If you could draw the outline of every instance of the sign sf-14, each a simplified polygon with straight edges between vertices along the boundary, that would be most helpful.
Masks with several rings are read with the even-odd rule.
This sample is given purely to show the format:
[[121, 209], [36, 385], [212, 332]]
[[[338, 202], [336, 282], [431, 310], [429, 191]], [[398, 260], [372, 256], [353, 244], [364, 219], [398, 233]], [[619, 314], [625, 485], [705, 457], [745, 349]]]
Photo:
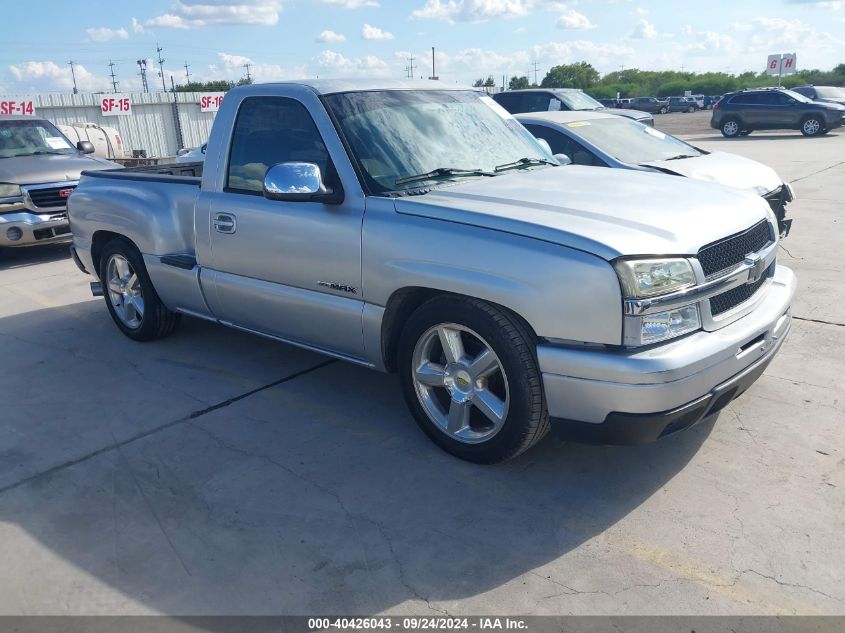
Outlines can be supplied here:
[[35, 111], [33, 99], [12, 99], [0, 98], [0, 116], [18, 115], [25, 116], [35, 116]]

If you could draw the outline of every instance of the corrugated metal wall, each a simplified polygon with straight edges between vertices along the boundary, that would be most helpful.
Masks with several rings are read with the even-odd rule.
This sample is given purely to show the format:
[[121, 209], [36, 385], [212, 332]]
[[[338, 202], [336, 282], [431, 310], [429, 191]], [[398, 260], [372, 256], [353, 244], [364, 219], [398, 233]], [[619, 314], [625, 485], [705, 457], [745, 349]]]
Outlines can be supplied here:
[[182, 144], [178, 144], [172, 93], [121, 93], [131, 98], [132, 114], [127, 116], [103, 116], [100, 107], [100, 97], [109, 95], [87, 94], [52, 94], [3, 97], [11, 99], [32, 99], [35, 106], [35, 114], [59, 125], [65, 125], [77, 122], [88, 122], [117, 129], [127, 150], [146, 150], [149, 157], [173, 156], [182, 147], [195, 147], [207, 141], [215, 114], [211, 112], [201, 113], [199, 103], [200, 93], [176, 93], [179, 116], [183, 138]]

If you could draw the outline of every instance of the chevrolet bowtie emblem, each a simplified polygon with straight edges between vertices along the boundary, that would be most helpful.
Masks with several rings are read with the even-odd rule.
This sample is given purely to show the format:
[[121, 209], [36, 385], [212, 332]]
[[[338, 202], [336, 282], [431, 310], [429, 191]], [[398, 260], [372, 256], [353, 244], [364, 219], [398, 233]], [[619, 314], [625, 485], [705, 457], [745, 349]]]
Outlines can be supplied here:
[[744, 263], [749, 266], [748, 277], [747, 284], [752, 284], [758, 281], [762, 276], [764, 272], [764, 267], [765, 263], [758, 253], [754, 253], [745, 257]]

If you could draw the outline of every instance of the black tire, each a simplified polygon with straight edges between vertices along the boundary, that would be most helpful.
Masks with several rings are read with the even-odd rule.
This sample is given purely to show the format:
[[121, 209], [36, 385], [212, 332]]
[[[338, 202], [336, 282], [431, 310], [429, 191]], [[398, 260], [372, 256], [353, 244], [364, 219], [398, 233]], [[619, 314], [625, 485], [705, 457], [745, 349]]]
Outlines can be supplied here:
[[810, 137], [818, 136], [824, 133], [825, 127], [825, 123], [823, 119], [816, 115], [809, 115], [802, 120], [800, 129], [802, 134], [805, 136]]
[[664, 114], [668, 113], [668, 108], [664, 106], [665, 107], [661, 107], [659, 111], [660, 114]]
[[734, 138], [740, 135], [742, 131], [741, 123], [735, 118], [729, 117], [724, 119], [720, 125], [720, 130], [723, 136], [727, 138]]
[[[456, 457], [476, 463], [489, 464], [498, 463], [517, 456], [541, 440], [549, 430], [549, 420], [536, 353], [536, 338], [518, 318], [502, 308], [475, 299], [451, 295], [443, 295], [431, 299], [416, 310], [407, 321], [400, 338], [398, 354], [399, 374], [405, 400], [419, 426], [433, 442]], [[432, 327], [442, 324], [455, 324], [468, 328], [479, 335], [498, 358], [511, 401], [500, 429], [492, 437], [478, 443], [465, 443], [451, 436], [433, 421], [422, 404], [415, 387], [413, 362], [415, 346]]]
[[739, 134], [739, 136], [747, 136], [751, 134], [752, 130], [742, 130]]
[[[117, 327], [127, 336], [136, 341], [151, 341], [168, 336], [176, 329], [180, 320], [180, 315], [168, 309], [161, 301], [150, 280], [141, 255], [135, 245], [125, 238], [115, 238], [106, 244], [101, 253], [100, 262], [100, 279], [103, 285], [103, 295], [110, 314]], [[119, 256], [127, 260], [138, 279], [144, 304], [143, 314], [137, 327], [131, 327], [122, 321], [118, 315], [109, 290], [107, 272], [110, 260], [115, 256]]]

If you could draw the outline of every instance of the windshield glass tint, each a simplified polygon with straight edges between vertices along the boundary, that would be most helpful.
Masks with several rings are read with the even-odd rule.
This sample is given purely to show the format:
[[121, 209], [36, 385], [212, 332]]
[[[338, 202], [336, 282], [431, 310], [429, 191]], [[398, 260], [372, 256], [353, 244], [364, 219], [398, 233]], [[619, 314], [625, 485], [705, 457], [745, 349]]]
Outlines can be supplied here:
[[25, 156], [37, 154], [48, 154], [75, 153], [76, 151], [65, 137], [49, 122], [42, 120], [9, 120], [0, 122], [0, 157], [6, 157]]
[[635, 164], [664, 160], [682, 155], [694, 157], [702, 155], [695, 148], [676, 138], [624, 117], [571, 122], [562, 125], [568, 132], [582, 138], [618, 160], [626, 163]]
[[585, 93], [578, 91], [571, 92], [557, 92], [556, 95], [572, 110], [592, 110], [604, 108], [602, 104]]
[[841, 88], [833, 87], [817, 87], [816, 90], [817, 95], [821, 98], [830, 99], [841, 99], [845, 98], [845, 90]]
[[791, 90], [783, 90], [783, 93], [795, 99], [800, 102], [805, 103], [811, 102], [812, 100], [805, 96], [801, 94]]
[[482, 98], [474, 91], [370, 91], [333, 94], [325, 98], [347, 140], [372, 192], [379, 193], [417, 188], [437, 182], [437, 178], [397, 184], [397, 180], [443, 168], [492, 171], [496, 166], [526, 158], [550, 160], [550, 156], [522, 126], [489, 98]]

